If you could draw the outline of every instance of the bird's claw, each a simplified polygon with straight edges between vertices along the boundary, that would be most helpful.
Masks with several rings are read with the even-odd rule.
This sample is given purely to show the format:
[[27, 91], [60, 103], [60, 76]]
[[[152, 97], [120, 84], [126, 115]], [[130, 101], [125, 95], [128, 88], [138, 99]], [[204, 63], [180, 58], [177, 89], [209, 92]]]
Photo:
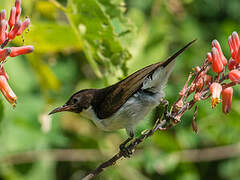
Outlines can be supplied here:
[[130, 158], [130, 157], [133, 153], [133, 151], [129, 149], [124, 145], [126, 144], [121, 144], [119, 147], [120, 151], [125, 158]]

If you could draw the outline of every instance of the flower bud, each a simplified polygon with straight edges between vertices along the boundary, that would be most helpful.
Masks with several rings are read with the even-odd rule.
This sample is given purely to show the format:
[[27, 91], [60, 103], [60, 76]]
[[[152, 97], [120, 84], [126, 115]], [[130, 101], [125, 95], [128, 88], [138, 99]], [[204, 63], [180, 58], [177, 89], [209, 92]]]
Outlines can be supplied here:
[[212, 100], [211, 105], [213, 109], [221, 100], [220, 101], [220, 96], [222, 89], [222, 88], [221, 84], [215, 82], [211, 84], [209, 89], [212, 95], [211, 100]]
[[220, 45], [218, 41], [217, 40], [213, 40], [212, 43], [212, 47], [215, 47], [218, 51], [218, 53], [221, 59], [223, 65], [224, 67], [227, 63], [227, 60], [223, 53]]
[[10, 31], [8, 35], [8, 38], [11, 40], [15, 38], [17, 34], [17, 33], [21, 27], [22, 23], [20, 20], [18, 21], [17, 22]]
[[174, 104], [174, 108], [173, 109], [177, 110], [177, 111], [181, 109], [182, 108], [184, 104], [182, 98], [181, 98]]
[[28, 27], [30, 23], [30, 19], [28, 18], [26, 18], [24, 22], [22, 24], [19, 30], [16, 35], [18, 36], [22, 34], [24, 30]]
[[11, 30], [12, 26], [14, 26], [16, 21], [15, 22], [16, 16], [16, 7], [12, 7], [11, 9], [10, 16], [8, 22], [8, 23]]
[[201, 100], [201, 93], [200, 92], [196, 92], [193, 98], [194, 102], [197, 102]]
[[230, 112], [232, 103], [233, 89], [232, 87], [228, 87], [228, 88], [223, 89], [221, 95], [222, 93], [222, 111], [226, 114]]
[[5, 10], [1, 10], [0, 15], [0, 21], [5, 20], [6, 20], [6, 10], [4, 9]]
[[207, 85], [212, 81], [212, 77], [209, 75], [205, 74], [204, 78], [203, 76], [205, 85]]
[[5, 41], [7, 37], [6, 36], [7, 28], [7, 24], [6, 20], [2, 20], [0, 23], [0, 44], [1, 44]]
[[236, 69], [234, 70], [232, 70], [230, 71], [228, 77], [229, 75], [229, 79], [233, 82], [238, 83], [240, 83], [240, 71]]
[[11, 106], [15, 106], [15, 105], [17, 98], [17, 97], [10, 87], [5, 76], [1, 75], [0, 76], [0, 89], [3, 94], [8, 101], [13, 105]]
[[16, 0], [15, 2], [16, 12], [16, 16], [14, 17], [16, 17], [15, 21], [18, 21], [20, 19], [21, 11], [21, 0]]
[[0, 49], [0, 62], [6, 59], [7, 56], [11, 53], [11, 49], [9, 48], [3, 48], [5, 49]]
[[196, 71], [197, 72], [198, 72], [202, 69], [198, 66], [197, 65], [195, 69]]
[[237, 68], [238, 64], [239, 65], [234, 59], [230, 58], [228, 65], [228, 68], [230, 71]]
[[207, 54], [207, 58], [210, 63], [212, 63], [213, 59], [212, 61], [212, 55], [209, 51]]
[[196, 90], [199, 91], [201, 90], [204, 84], [203, 79], [201, 76], [197, 81], [196, 84]]
[[222, 60], [218, 51], [214, 46], [212, 49], [212, 58], [213, 56], [212, 68], [214, 72], [219, 73], [223, 71], [224, 70], [224, 66]]
[[10, 57], [16, 57], [17, 56], [26, 54], [31, 53], [34, 49], [34, 47], [32, 46], [23, 46], [19, 47], [13, 47], [9, 48], [11, 49]]
[[196, 90], [196, 85], [197, 84], [193, 83], [190, 88], [189, 91], [190, 94]]
[[237, 33], [238, 32], [233, 32], [231, 36], [229, 36], [228, 41], [229, 46], [231, 54], [231, 57], [238, 62], [240, 62], [240, 58], [239, 45], [240, 45], [239, 41], [239, 37]]

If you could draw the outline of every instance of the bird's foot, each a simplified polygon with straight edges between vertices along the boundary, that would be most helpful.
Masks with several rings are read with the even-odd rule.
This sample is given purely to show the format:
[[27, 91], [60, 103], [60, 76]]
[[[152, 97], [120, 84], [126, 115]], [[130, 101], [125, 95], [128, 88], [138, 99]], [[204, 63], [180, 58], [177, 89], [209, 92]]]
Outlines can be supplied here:
[[171, 126], [179, 122], [179, 119], [175, 118], [177, 117], [175, 116], [170, 112], [172, 111], [169, 111], [169, 102], [165, 99], [164, 98], [161, 102], [161, 106], [162, 104], [164, 108], [163, 120], [164, 119], [168, 122], [168, 126], [166, 127], [173, 127]]
[[125, 158], [130, 158], [130, 157], [133, 153], [133, 151], [129, 149], [125, 146], [123, 145], [122, 147], [122, 143], [119, 147], [120, 149], [120, 151]]
[[120, 151], [125, 158], [130, 158], [130, 157], [133, 153], [133, 151], [128, 148], [127, 145], [133, 138], [134, 137], [129, 137], [129, 138], [122, 143], [121, 143], [119, 147]]

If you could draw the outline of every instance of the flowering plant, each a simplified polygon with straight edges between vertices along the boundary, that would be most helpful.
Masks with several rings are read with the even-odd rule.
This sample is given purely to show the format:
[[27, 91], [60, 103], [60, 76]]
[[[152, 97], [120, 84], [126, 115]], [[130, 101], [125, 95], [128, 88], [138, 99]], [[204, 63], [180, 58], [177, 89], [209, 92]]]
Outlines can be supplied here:
[[8, 76], [4, 69], [4, 64], [6, 61], [7, 57], [14, 57], [32, 52], [34, 48], [32, 46], [10, 47], [6, 47], [10, 41], [11, 42], [17, 36], [18, 36], [22, 35], [25, 29], [29, 27], [30, 23], [30, 19], [26, 18], [23, 22], [20, 20], [21, 12], [21, 0], [16, 0], [15, 2], [15, 6], [11, 8], [9, 20], [7, 22], [6, 15], [6, 11], [5, 9], [0, 12], [0, 89], [2, 93], [12, 106], [15, 106], [17, 98], [15, 94], [12, 90], [8, 83]]
[[[171, 127], [179, 122], [181, 117], [185, 112], [193, 107], [195, 103], [201, 100], [205, 100], [211, 97], [211, 107], [213, 108], [222, 101], [222, 110], [226, 115], [230, 111], [232, 103], [233, 91], [232, 87], [240, 83], [240, 48], [239, 37], [236, 31], [229, 36], [228, 40], [231, 56], [228, 62], [226, 58], [223, 53], [220, 45], [217, 40], [212, 40], [212, 47], [211, 52], [208, 52], [205, 61], [201, 67], [197, 66], [190, 74], [187, 81], [182, 89], [179, 94], [179, 98], [174, 104], [172, 108], [171, 114], [175, 120], [167, 127]], [[195, 120], [197, 112], [197, 107], [196, 105], [192, 124], [194, 131], [197, 131], [197, 128]], [[207, 73], [211, 70], [218, 75], [210, 75]], [[192, 100], [188, 101], [188, 97], [194, 93]], [[192, 77], [194, 77], [193, 81], [188, 85]], [[226, 83], [225, 80], [230, 80], [231, 82]]]

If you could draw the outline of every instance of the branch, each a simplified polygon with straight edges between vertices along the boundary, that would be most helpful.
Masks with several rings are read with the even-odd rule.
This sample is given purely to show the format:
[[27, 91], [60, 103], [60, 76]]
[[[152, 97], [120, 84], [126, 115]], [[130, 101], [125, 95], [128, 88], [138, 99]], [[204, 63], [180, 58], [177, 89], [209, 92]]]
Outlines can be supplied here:
[[[143, 132], [141, 136], [137, 138], [126, 147], [128, 151], [133, 151], [137, 145], [143, 142], [144, 140], [145, 139], [153, 135], [159, 128], [163, 128], [166, 124], [167, 121], [166, 120], [162, 120], [164, 121], [157, 122], [155, 126], [150, 130]], [[89, 174], [82, 179], [83, 180], [89, 180], [101, 173], [104, 169], [110, 166], [112, 166], [116, 164], [116, 161], [123, 157], [123, 153], [124, 152], [120, 151], [110, 159], [106, 161], [101, 164], [94, 170]]]
[[37, 160], [43, 156], [52, 156], [50, 157], [57, 161], [90, 161], [103, 160], [102, 154], [97, 151], [98, 150], [86, 149], [55, 149], [53, 150], [48, 150], [34, 151], [20, 152], [15, 154], [11, 154], [0, 158], [0, 163], [6, 163], [15, 164], [30, 163]]

